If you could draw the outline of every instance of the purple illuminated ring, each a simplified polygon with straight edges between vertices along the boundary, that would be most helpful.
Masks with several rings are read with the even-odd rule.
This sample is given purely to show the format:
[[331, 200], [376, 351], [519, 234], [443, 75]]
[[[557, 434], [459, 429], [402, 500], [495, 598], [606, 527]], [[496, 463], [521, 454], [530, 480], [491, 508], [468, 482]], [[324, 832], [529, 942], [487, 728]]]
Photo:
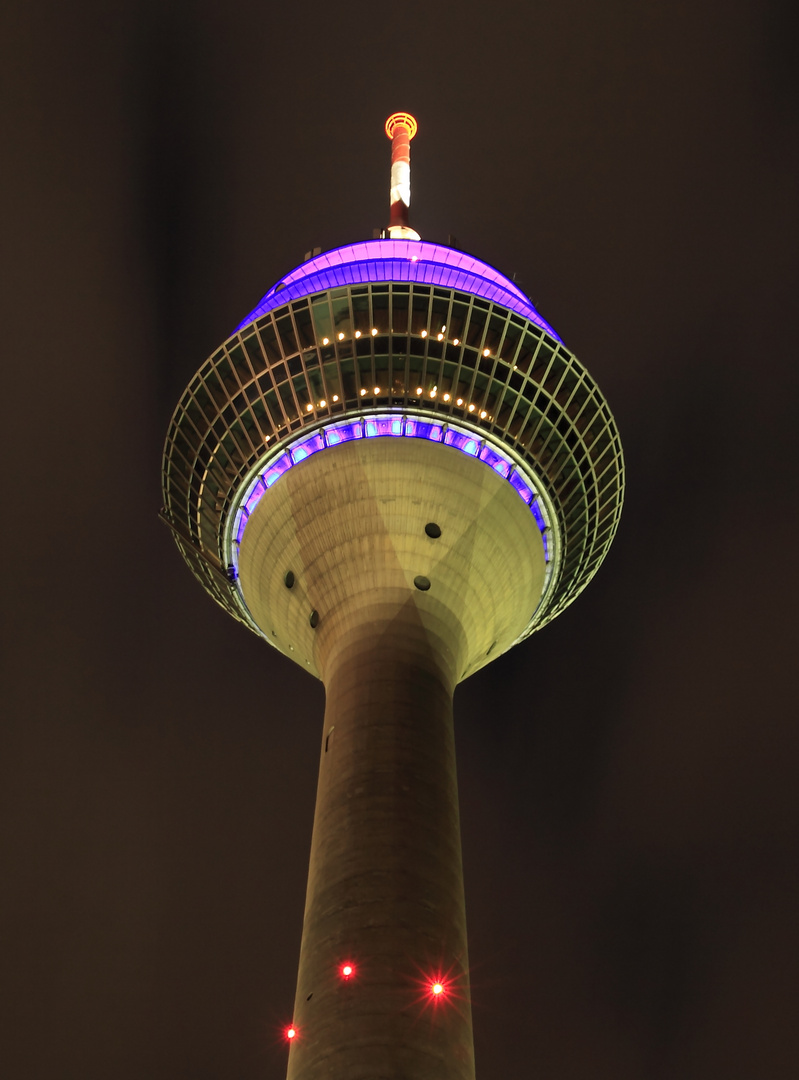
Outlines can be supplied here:
[[370, 413], [362, 416], [329, 422], [275, 449], [250, 477], [234, 500], [228, 519], [225, 546], [229, 566], [235, 570], [231, 580], [237, 580], [239, 549], [248, 520], [263, 496], [287, 471], [316, 453], [352, 440], [368, 438], [417, 438], [450, 446], [468, 456], [476, 458], [507, 480], [531, 512], [542, 536], [546, 567], [542, 600], [552, 579], [558, 547], [554, 513], [532, 477], [502, 449], [487, 438], [485, 432], [472, 430], [462, 425], [432, 419], [427, 416], [400, 412]]
[[530, 300], [517, 285], [494, 268], [470, 255], [445, 246], [422, 241], [382, 239], [347, 245], [321, 254], [295, 268], [267, 292], [258, 304], [237, 327], [237, 331], [275, 309], [294, 300], [334, 288], [377, 282], [420, 282], [454, 289], [491, 301], [524, 317], [557, 340], [561, 340], [554, 330], [539, 314]]

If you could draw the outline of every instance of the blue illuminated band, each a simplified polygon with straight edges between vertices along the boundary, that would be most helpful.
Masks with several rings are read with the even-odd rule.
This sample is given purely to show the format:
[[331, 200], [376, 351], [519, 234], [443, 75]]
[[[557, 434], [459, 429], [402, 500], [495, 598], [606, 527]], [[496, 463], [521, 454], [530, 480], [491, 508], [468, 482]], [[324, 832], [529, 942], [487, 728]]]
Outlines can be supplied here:
[[396, 412], [370, 413], [363, 416], [328, 422], [306, 433], [301, 433], [291, 442], [276, 448], [242, 487], [231, 508], [225, 531], [224, 547], [230, 580], [235, 583], [243, 610], [247, 610], [238, 582], [239, 547], [249, 518], [264, 495], [287, 471], [318, 452], [355, 439], [395, 437], [423, 439], [449, 446], [480, 461], [506, 479], [530, 510], [541, 534], [546, 565], [542, 601], [548, 590], [558, 554], [553, 512], [531, 476], [484, 432], [477, 432], [460, 425], [433, 419], [423, 415]]
[[292, 301], [335, 288], [379, 282], [418, 282], [454, 289], [491, 301], [522, 316], [560, 342], [560, 337], [538, 313], [530, 300], [516, 284], [495, 269], [472, 256], [445, 246], [423, 241], [381, 239], [347, 245], [324, 253], [296, 267], [267, 292], [258, 304], [237, 327], [237, 331], [271, 311]]

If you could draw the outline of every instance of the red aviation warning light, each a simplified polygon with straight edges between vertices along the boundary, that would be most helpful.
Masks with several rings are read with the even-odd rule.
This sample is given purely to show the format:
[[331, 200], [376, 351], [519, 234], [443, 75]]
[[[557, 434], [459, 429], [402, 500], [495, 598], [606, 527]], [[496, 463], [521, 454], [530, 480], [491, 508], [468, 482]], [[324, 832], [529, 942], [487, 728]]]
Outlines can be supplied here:
[[417, 966], [417, 974], [412, 980], [414, 987], [414, 1000], [421, 1010], [434, 1009], [446, 1009], [460, 1002], [464, 1004], [468, 999], [468, 973], [462, 969], [454, 962], [448, 966], [440, 959], [429, 966]]
[[292, 1025], [290, 1025], [285, 1032], [286, 1039], [290, 1041], [296, 1037], [297, 1033], [296, 1028]]
[[340, 974], [343, 979], [348, 980], [353, 977], [355, 973], [355, 969], [353, 964], [349, 962], [346, 962], [340, 966]]

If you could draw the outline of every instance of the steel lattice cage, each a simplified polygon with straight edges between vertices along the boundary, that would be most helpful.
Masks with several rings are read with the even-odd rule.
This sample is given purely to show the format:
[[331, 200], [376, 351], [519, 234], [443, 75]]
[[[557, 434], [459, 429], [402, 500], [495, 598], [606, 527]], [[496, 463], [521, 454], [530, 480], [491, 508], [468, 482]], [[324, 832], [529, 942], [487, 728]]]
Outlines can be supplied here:
[[516, 311], [462, 291], [422, 283], [388, 281], [334, 288], [281, 305], [241, 328], [206, 360], [186, 390], [169, 425], [163, 464], [164, 516], [186, 561], [206, 589], [225, 610], [252, 628], [229, 573], [224, 538], [236, 497], [255, 469], [303, 432], [336, 419], [395, 410], [462, 424], [507, 448], [534, 475], [555, 515], [562, 548], [547, 603], [529, 630], [541, 628], [575, 599], [599, 568], [617, 529], [624, 493], [624, 457], [615, 423], [601, 392], [578, 360], [555, 338]]

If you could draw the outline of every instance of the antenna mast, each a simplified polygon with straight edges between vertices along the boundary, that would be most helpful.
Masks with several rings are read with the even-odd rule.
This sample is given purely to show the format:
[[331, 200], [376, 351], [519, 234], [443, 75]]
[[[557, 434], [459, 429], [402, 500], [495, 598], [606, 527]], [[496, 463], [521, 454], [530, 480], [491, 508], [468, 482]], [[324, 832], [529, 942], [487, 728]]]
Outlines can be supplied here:
[[419, 234], [409, 227], [410, 181], [410, 142], [417, 132], [417, 121], [410, 114], [399, 112], [389, 116], [385, 126], [386, 133], [392, 142], [392, 156], [390, 188], [390, 219], [388, 234], [391, 239], [421, 240]]

